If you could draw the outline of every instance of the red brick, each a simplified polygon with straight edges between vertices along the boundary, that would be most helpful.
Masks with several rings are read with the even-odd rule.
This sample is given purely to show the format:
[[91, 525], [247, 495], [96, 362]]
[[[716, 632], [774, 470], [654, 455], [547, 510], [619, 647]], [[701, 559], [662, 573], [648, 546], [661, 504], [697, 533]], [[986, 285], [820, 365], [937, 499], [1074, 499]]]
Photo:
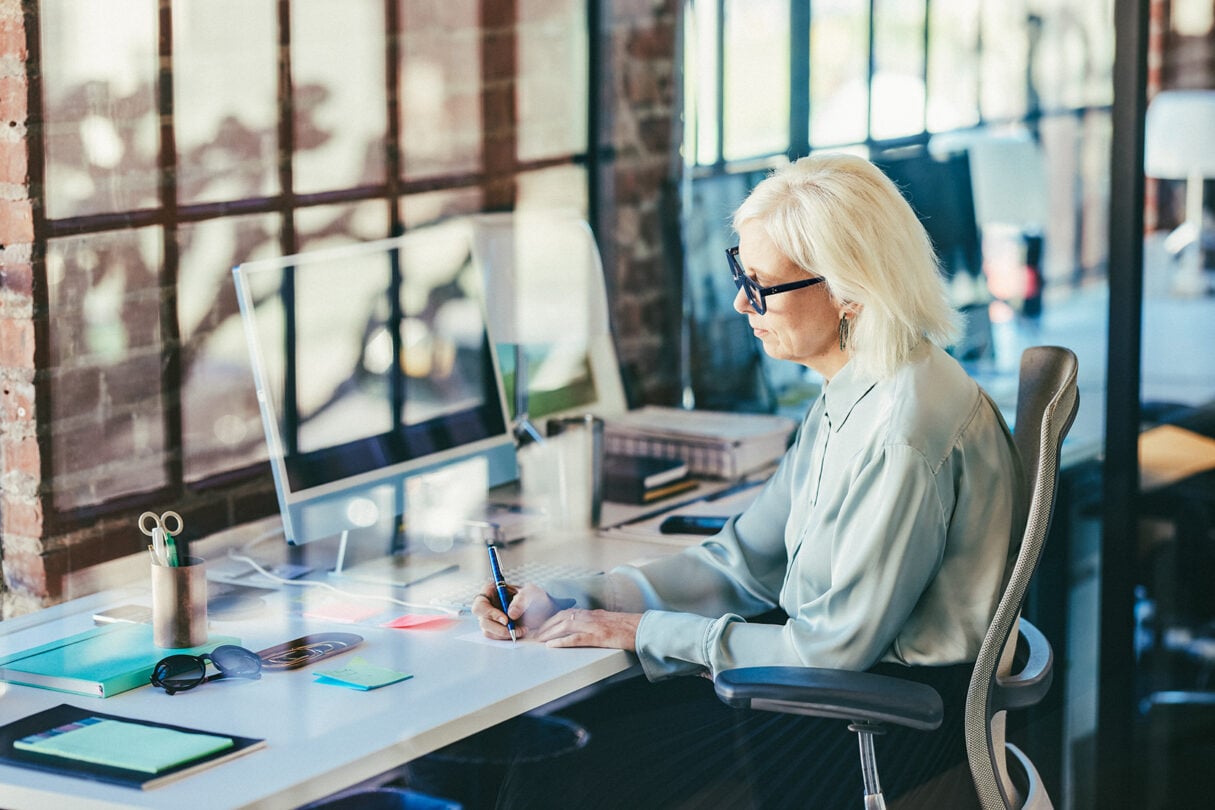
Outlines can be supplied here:
[[0, 200], [0, 244], [23, 244], [32, 242], [34, 237], [32, 203], [28, 200]]
[[41, 477], [40, 465], [41, 455], [36, 438], [32, 437], [18, 439], [10, 438], [5, 440], [2, 447], [6, 473], [20, 473], [36, 481]]
[[24, 76], [2, 76], [0, 80], [0, 125], [7, 126], [11, 123], [25, 123], [27, 116], [27, 83]]
[[0, 248], [0, 291], [6, 291], [10, 294], [27, 300], [32, 295], [33, 287], [33, 272], [32, 265], [25, 261], [10, 261], [8, 254], [15, 254], [17, 251], [6, 251]]
[[0, 140], [0, 183], [7, 183], [25, 185], [28, 181], [28, 150], [24, 141], [16, 141]]
[[34, 367], [34, 326], [30, 320], [0, 319], [0, 367], [29, 369]]
[[[3, 521], [2, 528], [4, 536], [17, 535], [29, 538], [40, 538], [43, 530], [43, 514], [41, 505], [37, 500], [29, 501], [21, 499], [5, 498], [3, 502]], [[5, 564], [9, 562], [8, 545], [6, 541], [5, 548]]]
[[21, 17], [0, 19], [0, 53], [15, 56], [19, 61], [24, 62], [28, 56], [24, 26]]
[[32, 384], [9, 380], [4, 382], [0, 390], [0, 423], [9, 426], [14, 426], [23, 423], [27, 423], [32, 426], [35, 422], [35, 407], [34, 388]]

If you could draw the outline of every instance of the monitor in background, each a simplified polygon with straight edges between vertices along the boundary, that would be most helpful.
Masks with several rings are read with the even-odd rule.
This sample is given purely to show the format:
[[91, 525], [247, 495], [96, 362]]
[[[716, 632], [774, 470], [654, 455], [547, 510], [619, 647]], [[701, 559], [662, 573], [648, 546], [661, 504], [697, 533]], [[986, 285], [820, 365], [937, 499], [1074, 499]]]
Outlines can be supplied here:
[[934, 156], [927, 147], [913, 146], [889, 150], [874, 156], [873, 161], [899, 188], [914, 210], [933, 243], [944, 275], [948, 280], [954, 305], [964, 316], [964, 332], [950, 352], [962, 360], [974, 360], [991, 356], [992, 350], [991, 326], [987, 309], [990, 299], [984, 275], [981, 234], [976, 215], [969, 160], [964, 150]]
[[[468, 218], [473, 232], [474, 256], [485, 286], [490, 333], [497, 344], [507, 398], [513, 417], [519, 417], [520, 405], [542, 433], [546, 419], [591, 413], [600, 416], [616, 416], [628, 409], [611, 333], [602, 262], [591, 228], [577, 214], [552, 209], [481, 214]], [[515, 391], [517, 379], [525, 380], [526, 399], [518, 400]]]
[[351, 532], [388, 541], [389, 546], [367, 543], [379, 557], [387, 549], [398, 550], [403, 516], [408, 535], [439, 532], [433, 521], [455, 521], [483, 506], [488, 489], [517, 478], [515, 451], [495, 354], [486, 329], [479, 273], [472, 262], [470, 233], [466, 224], [450, 223], [413, 231], [399, 238], [246, 263], [233, 269], [286, 538], [295, 545]]

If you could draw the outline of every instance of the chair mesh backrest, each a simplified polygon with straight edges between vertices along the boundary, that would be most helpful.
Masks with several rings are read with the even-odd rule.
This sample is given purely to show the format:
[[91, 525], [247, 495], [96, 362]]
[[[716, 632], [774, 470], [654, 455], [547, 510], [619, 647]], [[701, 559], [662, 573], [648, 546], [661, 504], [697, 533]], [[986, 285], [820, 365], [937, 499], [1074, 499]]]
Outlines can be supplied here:
[[1050, 525], [1056, 489], [1061, 445], [1079, 405], [1076, 385], [1077, 363], [1074, 353], [1064, 348], [1046, 346], [1029, 348], [1022, 355], [1014, 436], [1027, 480], [1028, 509], [1022, 539], [992, 622], [980, 648], [967, 697], [965, 725], [969, 764], [983, 808], [1013, 807], [999, 775], [991, 728], [992, 696], [999, 662], [1020, 615], [1032, 574], [1037, 567]]

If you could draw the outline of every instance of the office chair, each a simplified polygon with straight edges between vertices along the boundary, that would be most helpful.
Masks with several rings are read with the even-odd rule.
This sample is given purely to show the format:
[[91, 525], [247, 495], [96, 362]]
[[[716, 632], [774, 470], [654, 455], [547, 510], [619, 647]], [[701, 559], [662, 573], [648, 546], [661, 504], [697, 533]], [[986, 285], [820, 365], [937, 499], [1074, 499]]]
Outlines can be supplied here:
[[[1034, 765], [1024, 753], [1004, 739], [1005, 710], [1036, 705], [1046, 693], [1052, 680], [1052, 651], [1046, 639], [1031, 623], [1020, 617], [1030, 579], [1040, 559], [1050, 524], [1056, 491], [1061, 446], [1078, 408], [1077, 359], [1070, 350], [1058, 347], [1032, 347], [1022, 354], [1014, 438], [1021, 457], [1029, 499], [1022, 542], [1005, 576], [1005, 588], [979, 652], [967, 692], [965, 734], [969, 767], [983, 810], [1026, 810], [1053, 807]], [[714, 680], [718, 696], [731, 706], [849, 720], [848, 729], [858, 734], [864, 791], [864, 806], [869, 810], [885, 808], [872, 739], [891, 723], [918, 730], [934, 730], [943, 722], [943, 702], [933, 687], [879, 674], [806, 667], [752, 667], [721, 671]]]

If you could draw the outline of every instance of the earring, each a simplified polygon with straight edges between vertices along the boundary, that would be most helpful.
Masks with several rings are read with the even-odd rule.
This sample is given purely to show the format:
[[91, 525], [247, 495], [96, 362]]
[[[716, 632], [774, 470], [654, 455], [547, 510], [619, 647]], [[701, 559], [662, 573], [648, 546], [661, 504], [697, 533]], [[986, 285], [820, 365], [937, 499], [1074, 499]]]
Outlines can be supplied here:
[[842, 314], [840, 320], [838, 332], [839, 336], [839, 348], [842, 352], [847, 348], [850, 331], [850, 324], [845, 314]]

